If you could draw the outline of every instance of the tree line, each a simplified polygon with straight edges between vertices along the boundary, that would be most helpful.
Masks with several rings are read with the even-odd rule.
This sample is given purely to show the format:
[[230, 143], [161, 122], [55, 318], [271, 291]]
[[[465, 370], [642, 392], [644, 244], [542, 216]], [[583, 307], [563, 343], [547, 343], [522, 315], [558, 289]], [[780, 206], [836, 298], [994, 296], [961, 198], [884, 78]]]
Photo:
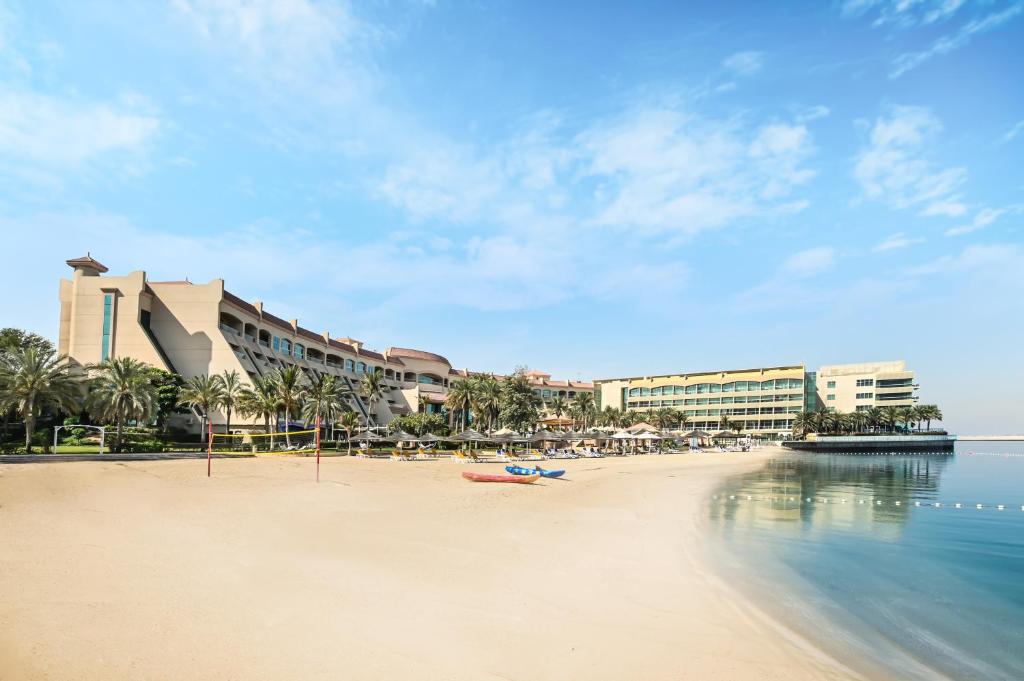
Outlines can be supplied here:
[[844, 413], [823, 409], [795, 414], [793, 426], [794, 432], [803, 434], [816, 433], [852, 434], [873, 432], [906, 433], [923, 430], [930, 430], [932, 421], [941, 421], [943, 416], [939, 406], [931, 404], [909, 406], [893, 406], [873, 407], [867, 410]]

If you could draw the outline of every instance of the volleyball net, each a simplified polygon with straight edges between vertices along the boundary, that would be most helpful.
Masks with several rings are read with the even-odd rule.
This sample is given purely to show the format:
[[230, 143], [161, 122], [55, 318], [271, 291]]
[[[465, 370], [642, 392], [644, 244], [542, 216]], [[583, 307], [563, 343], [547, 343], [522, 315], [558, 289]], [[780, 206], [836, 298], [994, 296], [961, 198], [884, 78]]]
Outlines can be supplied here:
[[211, 453], [220, 456], [255, 456], [292, 455], [304, 455], [316, 453], [319, 447], [318, 431], [314, 429], [300, 431], [261, 433], [211, 433], [209, 443]]

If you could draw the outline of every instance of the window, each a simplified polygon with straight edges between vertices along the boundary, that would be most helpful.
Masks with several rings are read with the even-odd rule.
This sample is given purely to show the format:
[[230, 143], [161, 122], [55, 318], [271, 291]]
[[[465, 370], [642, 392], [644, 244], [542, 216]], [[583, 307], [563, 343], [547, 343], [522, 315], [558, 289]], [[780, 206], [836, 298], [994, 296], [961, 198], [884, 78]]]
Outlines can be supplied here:
[[857, 393], [856, 395], [856, 399], [872, 399], [873, 397], [873, 393], [868, 392], [865, 392], [861, 393]]
[[697, 392], [697, 386], [695, 385], [689, 385], [685, 387], [685, 394], [693, 394]]
[[280, 348], [281, 352], [287, 355], [291, 356], [291, 343], [286, 339], [281, 339], [280, 344]]
[[835, 394], [828, 394], [827, 396], [827, 400], [830, 401], [834, 401], [835, 399]]
[[304, 353], [305, 349], [303, 345], [296, 343], [294, 347], [294, 356], [299, 359], [303, 359], [305, 355]]
[[640, 391], [641, 396], [650, 396], [652, 391], [648, 388], [641, 388], [641, 393]]
[[722, 396], [721, 401], [722, 404], [733, 403], [733, 397], [723, 397]]
[[349, 372], [354, 372], [354, 364], [353, 360], [349, 359], [344, 359], [344, 369]]
[[717, 393], [721, 392], [721, 385], [719, 384], [710, 384], [709, 388], [711, 393]]
[[355, 368], [356, 373], [366, 373], [366, 364], [363, 362], [360, 362], [356, 363], [356, 370]]
[[698, 394], [705, 393], [709, 392], [709, 385], [705, 383], [697, 384], [696, 391]]
[[829, 388], [831, 389], [836, 387], [836, 381], [828, 381], [827, 384], [827, 388]]
[[653, 396], [660, 396], [662, 393], [662, 388], [658, 387], [652, 389], [650, 394]]
[[630, 388], [628, 394], [629, 397], [636, 397], [640, 395], [640, 389], [638, 388]]
[[114, 293], [107, 293], [104, 295], [101, 355], [101, 360], [104, 361], [110, 358], [113, 316]]
[[760, 386], [761, 390], [772, 390], [775, 386], [774, 381], [766, 381], [762, 382]]
[[856, 383], [856, 387], [870, 387], [874, 385], [874, 379], [857, 379]]
[[897, 387], [908, 387], [912, 385], [912, 378], [902, 378], [898, 379], [879, 379], [876, 387], [882, 388]]
[[736, 382], [730, 382], [722, 385], [722, 392], [733, 392], [736, 387]]
[[542, 392], [542, 397], [546, 398], [550, 398], [551, 396], [551, 391], [548, 389], [544, 389]]
[[275, 352], [280, 350], [280, 338], [276, 336], [273, 336], [272, 341], [272, 348]]

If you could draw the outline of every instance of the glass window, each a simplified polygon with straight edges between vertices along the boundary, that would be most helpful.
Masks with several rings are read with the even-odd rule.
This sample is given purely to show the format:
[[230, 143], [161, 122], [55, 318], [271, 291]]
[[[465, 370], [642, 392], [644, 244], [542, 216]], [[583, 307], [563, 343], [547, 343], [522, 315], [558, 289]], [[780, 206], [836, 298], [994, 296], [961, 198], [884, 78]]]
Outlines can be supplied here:
[[639, 396], [640, 392], [639, 388], [630, 388], [628, 394], [629, 397], [634, 397]]
[[356, 363], [356, 373], [366, 373], [366, 364], [363, 362], [360, 362]]
[[726, 404], [733, 403], [734, 399], [733, 397], [723, 397], [722, 396], [721, 401], [722, 404]]
[[662, 388], [658, 387], [652, 389], [650, 394], [653, 396], [660, 396], [662, 393]]
[[542, 392], [542, 397], [547, 398], [551, 397], [551, 393], [550, 389], [544, 389]]
[[291, 342], [286, 339], [281, 339], [281, 353], [291, 356]]
[[304, 359], [304, 353], [305, 349], [303, 345], [296, 343], [295, 348], [294, 356], [299, 359]]
[[733, 392], [736, 387], [736, 382], [730, 382], [722, 385], [722, 392]]
[[711, 404], [720, 404], [721, 402], [721, 398], [709, 398], [708, 403]]
[[870, 387], [874, 385], [874, 379], [857, 379], [856, 384], [857, 387]]
[[710, 384], [709, 388], [711, 393], [717, 393], [721, 392], [721, 385], [719, 384]]
[[272, 346], [273, 350], [278, 351], [280, 350], [280, 338], [276, 336], [273, 336], [272, 341]]
[[720, 411], [719, 409], [709, 409], [708, 411], [708, 415], [711, 416], [718, 416]]
[[687, 405], [691, 405], [696, 404], [697, 400], [694, 398], [689, 398], [684, 400], [684, 404]]
[[836, 386], [836, 381], [832, 380], [834, 381], [828, 381], [827, 384], [827, 388], [835, 388]]
[[708, 403], [708, 398], [697, 398], [696, 403], [699, 405], [707, 405]]
[[114, 302], [112, 293], [104, 294], [102, 334], [101, 360], [109, 360], [111, 347], [113, 304]]
[[674, 389], [674, 394], [679, 395], [684, 394], [684, 387], [682, 386], [675, 386]]
[[685, 394], [692, 394], [696, 393], [697, 389], [697, 385], [689, 385], [685, 387]]
[[803, 379], [790, 379], [789, 384], [790, 388], [803, 388]]
[[651, 392], [649, 388], [641, 388], [641, 396], [650, 396]]
[[696, 388], [696, 392], [699, 394], [703, 393], [707, 393], [709, 389], [709, 385], [705, 383], [697, 384]]
[[835, 394], [828, 394], [827, 396], [827, 400], [830, 401], [834, 401], [835, 399]]
[[354, 371], [354, 364], [353, 360], [347, 358], [344, 362], [344, 368], [345, 370], [350, 372]]
[[873, 397], [873, 393], [868, 392], [865, 392], [861, 393], [857, 393], [856, 395], [856, 399], [872, 399]]
[[770, 381], [765, 381], [761, 383], [760, 388], [762, 390], [773, 390], [775, 386], [775, 382], [772, 380], [768, 380]]

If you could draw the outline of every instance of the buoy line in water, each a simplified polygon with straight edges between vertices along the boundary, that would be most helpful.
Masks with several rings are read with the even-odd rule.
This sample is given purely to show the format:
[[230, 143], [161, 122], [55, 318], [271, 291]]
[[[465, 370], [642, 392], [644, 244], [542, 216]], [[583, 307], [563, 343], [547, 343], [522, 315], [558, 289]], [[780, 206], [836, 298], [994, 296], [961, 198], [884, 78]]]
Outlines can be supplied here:
[[1024, 453], [1009, 453], [987, 452], [967, 452], [965, 456], [984, 456], [988, 457], [1011, 458], [1024, 458]]
[[838, 505], [848, 504], [872, 506], [884, 506], [944, 509], [964, 509], [1009, 511], [1018, 510], [1024, 513], [1024, 504], [993, 504], [956, 502], [926, 501], [916, 500], [912, 502], [893, 501], [888, 502], [871, 498], [843, 497], [815, 497], [750, 495], [741, 494], [725, 495], [716, 494], [711, 497], [715, 500], [750, 502], [796, 502], [801, 504]]

